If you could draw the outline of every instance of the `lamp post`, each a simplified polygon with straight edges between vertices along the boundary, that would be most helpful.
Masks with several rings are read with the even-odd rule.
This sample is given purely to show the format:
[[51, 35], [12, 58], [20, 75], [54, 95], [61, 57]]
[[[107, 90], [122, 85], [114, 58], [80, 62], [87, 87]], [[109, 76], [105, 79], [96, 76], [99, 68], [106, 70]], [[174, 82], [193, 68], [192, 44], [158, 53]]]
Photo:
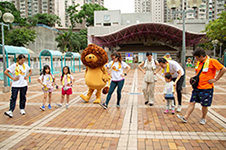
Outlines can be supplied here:
[[[3, 62], [3, 71], [7, 70], [6, 69], [6, 63], [5, 56], [4, 41], [4, 26], [8, 27], [8, 31], [10, 28], [9, 24], [5, 24], [2, 22], [0, 22], [1, 27], [2, 31], [2, 46]], [[14, 20], [14, 16], [10, 13], [7, 12], [2, 15], [2, 13], [0, 10], [0, 18], [2, 17], [4, 22], [8, 23], [12, 23]], [[7, 87], [8, 86], [7, 79], [6, 75], [3, 75], [4, 81], [4, 87]]]
[[220, 58], [220, 62], [222, 59], [222, 49], [223, 43], [219, 43], [220, 47], [220, 55], [219, 53], [220, 57], [219, 55]]
[[216, 39], [217, 40], [212, 40], [212, 42], [214, 49], [214, 58], [216, 58], [216, 47], [219, 41]]
[[[182, 13], [183, 24], [183, 28], [182, 45], [182, 49], [181, 60], [182, 66], [185, 72], [186, 70], [186, 61], [185, 63], [186, 57], [186, 45], [185, 28], [185, 16], [187, 13], [191, 13], [191, 12], [195, 13], [195, 11], [193, 10], [187, 10], [183, 9], [180, 11], [175, 11], [175, 10], [180, 4], [180, 0], [167, 0], [167, 6], [171, 9], [173, 10], [173, 16], [177, 13]], [[202, 2], [202, 0], [188, 0], [188, 5], [193, 8], [195, 9], [196, 8], [200, 6]], [[186, 77], [184, 73], [184, 79], [185, 79], [183, 83], [183, 88], [187, 87], [186, 86]]]

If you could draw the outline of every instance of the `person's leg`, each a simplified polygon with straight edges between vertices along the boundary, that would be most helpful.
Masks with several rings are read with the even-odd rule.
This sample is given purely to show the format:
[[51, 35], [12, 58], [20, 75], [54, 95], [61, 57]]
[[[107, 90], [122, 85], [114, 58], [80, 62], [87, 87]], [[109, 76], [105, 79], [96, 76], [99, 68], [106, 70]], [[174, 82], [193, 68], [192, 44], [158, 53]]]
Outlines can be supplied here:
[[108, 94], [106, 100], [106, 102], [105, 102], [107, 106], [111, 98], [111, 96], [115, 89], [117, 85], [117, 82], [115, 82], [111, 81], [111, 82]]
[[175, 110], [174, 99], [170, 100], [171, 105], [170, 103], [171, 106], [171, 109], [172, 111]]
[[166, 100], [167, 104], [166, 106], [166, 110], [170, 109], [169, 108], [170, 100]]
[[143, 90], [143, 95], [145, 100], [145, 104], [149, 103], [148, 102], [148, 83], [144, 81], [143, 83], [142, 92]]
[[70, 95], [65, 96], [67, 97], [66, 109], [70, 108], [69, 107], [69, 97]]
[[151, 82], [153, 83], [150, 83], [148, 87], [149, 99], [149, 104], [152, 105], [153, 105], [154, 101], [155, 101], [154, 97], [155, 83], [156, 82]]
[[52, 92], [49, 92], [49, 103], [48, 108], [51, 109], [52, 109], [51, 104], [52, 96]]
[[117, 95], [117, 106], [121, 105], [120, 104], [121, 97], [121, 93], [125, 80], [120, 81], [118, 82]]
[[47, 96], [47, 94], [49, 93], [45, 92], [44, 93], [43, 105], [44, 107], [46, 102]]
[[49, 105], [51, 105], [52, 96], [52, 92], [49, 92]]
[[202, 115], [201, 119], [205, 119], [208, 111], [208, 107], [202, 106]]
[[177, 83], [176, 88], [178, 101], [178, 105], [182, 106], [182, 87], [184, 80], [184, 76], [185, 75], [181, 76]]
[[19, 108], [21, 109], [25, 109], [26, 100], [27, 86], [25, 87], [20, 88], [20, 101]]
[[65, 96], [67, 97], [67, 105], [69, 102], [70, 95]]
[[166, 111], [165, 109], [164, 113], [167, 114], [169, 110], [169, 100], [166, 99]]
[[13, 112], [15, 108], [16, 104], [17, 97], [19, 89], [20, 88], [14, 87], [12, 87], [11, 89], [11, 93], [10, 104], [10, 109], [8, 110]]
[[202, 106], [202, 115], [201, 119], [199, 123], [203, 125], [207, 122], [206, 121], [205, 119], [208, 111], [208, 107], [210, 107], [212, 103], [213, 93], [213, 89], [205, 89], [207, 90], [203, 90], [201, 96], [199, 96], [203, 98], [199, 100], [201, 101], [200, 102]]
[[61, 98], [60, 104], [62, 105], [63, 104], [65, 95], [63, 95], [62, 93]]
[[184, 119], [186, 119], [186, 121], [194, 110], [195, 106], [195, 102], [190, 102], [187, 110], [185, 116], [184, 114]]

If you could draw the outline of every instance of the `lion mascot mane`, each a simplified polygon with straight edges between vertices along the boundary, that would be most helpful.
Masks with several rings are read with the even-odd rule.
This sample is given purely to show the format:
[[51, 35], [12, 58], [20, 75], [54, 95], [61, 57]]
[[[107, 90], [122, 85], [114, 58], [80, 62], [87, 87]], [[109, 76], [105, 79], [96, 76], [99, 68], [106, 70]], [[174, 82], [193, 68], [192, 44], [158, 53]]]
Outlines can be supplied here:
[[99, 47], [94, 44], [89, 44], [87, 48], [83, 51], [81, 57], [82, 63], [86, 66], [85, 77], [85, 82], [86, 84], [89, 88], [88, 92], [86, 96], [82, 94], [80, 96], [84, 101], [88, 103], [91, 97], [94, 90], [97, 90], [96, 95], [96, 99], [93, 103], [97, 104], [101, 102], [101, 89], [105, 86], [108, 81], [110, 81], [110, 77], [107, 72], [105, 67], [104, 66], [108, 61], [108, 57], [106, 51], [100, 47]]

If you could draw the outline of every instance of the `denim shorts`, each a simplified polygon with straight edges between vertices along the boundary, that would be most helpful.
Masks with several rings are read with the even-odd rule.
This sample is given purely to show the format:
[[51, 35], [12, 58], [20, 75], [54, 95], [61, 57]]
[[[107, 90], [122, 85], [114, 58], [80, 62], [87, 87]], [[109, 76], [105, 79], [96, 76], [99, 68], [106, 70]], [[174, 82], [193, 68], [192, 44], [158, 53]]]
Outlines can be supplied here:
[[195, 89], [192, 91], [192, 95], [190, 101], [191, 102], [195, 102], [199, 103], [203, 106], [207, 107], [211, 106], [213, 97], [213, 89]]
[[165, 94], [165, 99], [168, 100], [174, 100], [174, 94]]

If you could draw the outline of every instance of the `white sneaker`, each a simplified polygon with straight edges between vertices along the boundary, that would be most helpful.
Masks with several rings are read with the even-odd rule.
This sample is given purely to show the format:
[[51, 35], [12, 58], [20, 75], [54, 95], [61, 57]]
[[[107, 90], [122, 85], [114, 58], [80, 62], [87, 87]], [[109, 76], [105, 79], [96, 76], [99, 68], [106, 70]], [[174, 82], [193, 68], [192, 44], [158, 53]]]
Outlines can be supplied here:
[[21, 115], [25, 115], [25, 113], [24, 109], [20, 109], [20, 113]]
[[56, 103], [56, 106], [60, 108], [61, 106], [62, 108], [62, 104], [60, 104]]
[[201, 119], [199, 123], [203, 125], [206, 124], [206, 120], [205, 119]]
[[67, 105], [66, 103], [66, 109], [70, 108], [69, 107], [68, 103]]
[[179, 104], [176, 111], [179, 112], [181, 112], [182, 108], [181, 104], [180, 106]]
[[5, 115], [11, 118], [13, 117], [13, 115], [12, 111], [7, 111], [3, 113], [5, 114]]

